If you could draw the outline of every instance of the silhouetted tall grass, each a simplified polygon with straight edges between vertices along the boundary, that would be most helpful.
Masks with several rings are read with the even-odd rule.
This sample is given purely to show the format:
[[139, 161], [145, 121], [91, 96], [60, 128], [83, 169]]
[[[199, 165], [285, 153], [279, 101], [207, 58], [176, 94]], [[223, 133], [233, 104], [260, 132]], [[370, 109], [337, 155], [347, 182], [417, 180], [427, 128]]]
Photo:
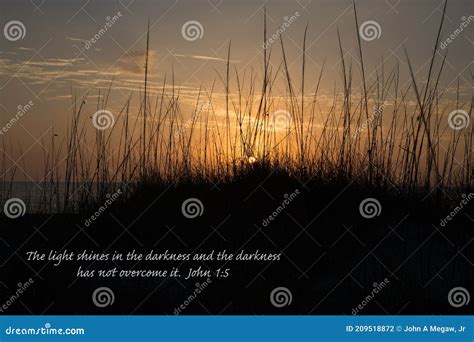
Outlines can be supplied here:
[[[152, 95], [147, 88], [148, 74], [149, 29], [148, 31], [143, 93], [138, 97], [139, 113], [130, 113], [131, 102], [135, 100], [132, 93], [115, 117], [115, 125], [107, 130], [95, 130], [90, 123], [90, 113], [84, 112], [89, 93], [80, 98], [71, 94], [73, 109], [65, 139], [59, 139], [53, 130], [50, 140], [41, 142], [47, 149], [43, 156], [44, 164], [42, 203], [36, 210], [40, 212], [82, 210], [100, 201], [115, 188], [131, 191], [136, 187], [151, 183], [194, 182], [206, 181], [223, 182], [248, 175], [257, 170], [268, 174], [278, 169], [304, 181], [314, 177], [336, 183], [341, 180], [353, 180], [367, 187], [382, 190], [394, 190], [405, 196], [436, 194], [439, 200], [446, 193], [458, 193], [472, 189], [472, 169], [473, 130], [471, 126], [459, 131], [451, 130], [444, 118], [449, 110], [440, 104], [445, 91], [439, 85], [446, 58], [438, 49], [446, 8], [446, 3], [434, 45], [426, 82], [416, 79], [408, 53], [406, 57], [411, 77], [411, 84], [401, 87], [399, 63], [389, 70], [384, 64], [376, 72], [376, 81], [370, 82], [366, 76], [363, 47], [358, 32], [358, 16], [354, 5], [359, 70], [343, 53], [343, 41], [337, 31], [341, 61], [342, 99], [335, 90], [332, 105], [326, 111], [320, 108], [318, 98], [324, 65], [319, 72], [319, 77], [312, 82], [306, 76], [306, 26], [302, 38], [301, 82], [296, 84], [289, 70], [285, 49], [284, 37], [280, 36], [281, 62], [276, 70], [271, 65], [273, 47], [264, 49], [262, 73], [241, 71], [231, 68], [231, 45], [229, 41], [225, 72], [216, 76], [225, 88], [225, 118], [220, 121], [216, 112], [218, 108], [214, 95], [215, 84], [200, 87], [189, 119], [183, 116], [179, 85], [175, 85], [173, 70], [170, 85], [166, 75], [160, 91]], [[290, 124], [281, 131], [272, 123], [273, 113], [283, 108], [291, 117]], [[2, 157], [3, 188], [16, 177], [17, 167]], [[286, 85], [285, 106], [280, 105], [273, 89], [280, 78]], [[99, 94], [95, 110], [107, 109], [109, 96], [113, 88], [113, 79], [104, 95]], [[474, 101], [468, 104], [454, 103], [451, 109], [463, 108], [471, 115]], [[355, 76], [362, 78], [362, 95], [356, 93]], [[263, 40], [268, 35], [264, 13]], [[317, 116], [324, 118], [321, 127], [316, 126]], [[413, 109], [409, 102], [413, 97], [417, 101]], [[60, 183], [64, 183], [64, 191], [59, 191]], [[3, 195], [8, 198], [12, 193], [7, 191]], [[2, 140], [3, 150], [8, 148]], [[256, 81], [262, 75], [261, 84]]]

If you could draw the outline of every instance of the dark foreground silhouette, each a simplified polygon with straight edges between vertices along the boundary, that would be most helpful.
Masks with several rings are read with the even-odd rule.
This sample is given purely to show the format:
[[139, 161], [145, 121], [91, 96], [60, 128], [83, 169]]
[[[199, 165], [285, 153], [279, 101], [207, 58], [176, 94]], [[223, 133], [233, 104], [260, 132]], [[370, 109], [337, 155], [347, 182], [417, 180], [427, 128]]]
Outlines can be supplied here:
[[[438, 200], [436, 195], [404, 195], [395, 189], [383, 190], [365, 186], [355, 180], [328, 180], [306, 177], [302, 180], [288, 174], [255, 169], [251, 173], [228, 182], [151, 183], [139, 186], [125, 199], [116, 201], [94, 221], [84, 224], [92, 212], [77, 214], [27, 215], [14, 220], [2, 216], [1, 223], [1, 298], [6, 303], [20, 286], [31, 278], [34, 282], [3, 310], [3, 314], [292, 314], [468, 314], [471, 306], [453, 307], [448, 300], [450, 289], [462, 287], [472, 292], [474, 276], [472, 265], [474, 257], [471, 202], [446, 223], [440, 223], [458, 203]], [[64, 262], [55, 267], [53, 262], [27, 261], [27, 251], [46, 252], [50, 250], [105, 253], [134, 251], [138, 253], [207, 253], [225, 250], [229, 253], [280, 254], [279, 261], [104, 261]], [[76, 278], [79, 265], [83, 272], [102, 269], [133, 270], [151, 269], [158, 270], [180, 266], [182, 278]], [[204, 205], [201, 216], [186, 218], [182, 211], [182, 203], [190, 198], [196, 198]], [[95, 306], [92, 296], [98, 287], [107, 287], [113, 292], [114, 302], [104, 307]], [[366, 218], [361, 215], [359, 205], [366, 198], [375, 198], [381, 205], [378, 216]], [[221, 269], [220, 276], [185, 279], [190, 268], [197, 269], [201, 266], [201, 271]], [[287, 293], [282, 306], [272, 304], [271, 292], [278, 287], [285, 287], [291, 294], [291, 301]]]

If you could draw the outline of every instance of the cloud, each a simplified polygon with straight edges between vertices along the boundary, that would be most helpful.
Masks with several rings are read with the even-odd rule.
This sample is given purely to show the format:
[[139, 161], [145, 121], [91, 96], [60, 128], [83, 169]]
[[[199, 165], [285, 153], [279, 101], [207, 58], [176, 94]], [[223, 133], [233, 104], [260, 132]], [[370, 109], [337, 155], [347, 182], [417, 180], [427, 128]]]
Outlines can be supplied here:
[[66, 37], [67, 40], [82, 42], [84, 43], [88, 41], [87, 40], [78, 38], [70, 37]]
[[[131, 51], [120, 58], [115, 64], [114, 68], [117, 72], [131, 74], [143, 74], [145, 65], [146, 55], [146, 51]], [[149, 71], [153, 68], [156, 63], [156, 52], [150, 49], [149, 54]]]
[[66, 59], [52, 58], [42, 61], [27, 61], [23, 63], [23, 65], [27, 65], [45, 67], [62, 67], [71, 66], [81, 62], [85, 60], [84, 58], [74, 58]]
[[[173, 56], [178, 57], [189, 58], [202, 60], [206, 60], [223, 62], [227, 63], [227, 59], [223, 58], [214, 57], [210, 56], [195, 55], [183, 54], [173, 54]], [[240, 63], [240, 61], [236, 60], [231, 60], [228, 62], [235, 63]]]

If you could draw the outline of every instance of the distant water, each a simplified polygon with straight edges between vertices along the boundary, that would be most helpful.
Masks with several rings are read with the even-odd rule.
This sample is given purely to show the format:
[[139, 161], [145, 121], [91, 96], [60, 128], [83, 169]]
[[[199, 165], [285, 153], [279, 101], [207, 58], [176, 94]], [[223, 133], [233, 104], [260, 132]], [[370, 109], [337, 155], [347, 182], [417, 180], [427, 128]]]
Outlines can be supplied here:
[[[35, 212], [41, 209], [54, 212], [63, 204], [66, 191], [66, 182], [55, 183], [53, 187], [50, 182], [32, 182], [16, 181], [14, 182], [0, 182], [0, 198], [2, 202], [2, 207], [5, 202], [10, 199], [19, 199], [26, 204], [26, 212], [29, 213]], [[74, 189], [71, 186], [69, 190], [70, 196], [70, 200], [74, 202], [78, 200], [78, 194], [81, 188], [82, 189], [84, 184], [80, 184], [76, 183]], [[73, 190], [75, 191], [75, 196], [71, 194]]]

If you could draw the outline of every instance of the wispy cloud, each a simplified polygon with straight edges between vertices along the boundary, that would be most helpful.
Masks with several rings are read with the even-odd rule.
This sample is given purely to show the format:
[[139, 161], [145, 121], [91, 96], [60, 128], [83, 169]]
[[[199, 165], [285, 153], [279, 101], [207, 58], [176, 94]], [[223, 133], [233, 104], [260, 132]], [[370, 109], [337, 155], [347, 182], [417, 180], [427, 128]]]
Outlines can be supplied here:
[[[223, 58], [208, 56], [199, 55], [181, 54], [172, 54], [174, 57], [189, 58], [201, 60], [206, 60], [223, 62], [227, 62], [227, 59]], [[240, 61], [238, 60], [231, 60], [228, 62], [233, 63], [240, 63]]]
[[[144, 70], [146, 55], [146, 51], [131, 51], [120, 58], [115, 64], [114, 69], [118, 72], [122, 73], [135, 74], [143, 74]], [[155, 66], [156, 62], [156, 52], [150, 49], [149, 54], [149, 68], [151, 69]]]
[[70, 37], [66, 37], [67, 41], [68, 40], [74, 41], [81, 42], [85, 43], [87, 40], [79, 38]]
[[64, 59], [52, 58], [54, 59], [49, 59], [42, 61], [27, 61], [22, 64], [27, 65], [45, 67], [62, 67], [71, 66], [81, 62], [84, 61], [84, 58], [78, 58]]

